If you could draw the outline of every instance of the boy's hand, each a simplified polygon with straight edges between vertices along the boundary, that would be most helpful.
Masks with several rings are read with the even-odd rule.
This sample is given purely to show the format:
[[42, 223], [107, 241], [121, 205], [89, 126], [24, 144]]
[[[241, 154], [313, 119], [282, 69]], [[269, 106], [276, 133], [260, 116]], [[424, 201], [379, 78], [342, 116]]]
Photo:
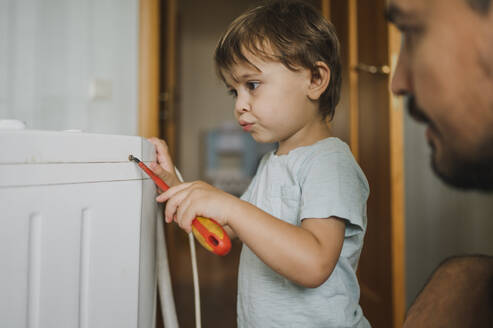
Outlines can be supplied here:
[[168, 224], [174, 220], [181, 228], [187, 232], [191, 232], [191, 222], [198, 216], [200, 216], [213, 219], [223, 226], [228, 224], [229, 213], [232, 213], [232, 208], [239, 199], [206, 183], [201, 181], [196, 182], [184, 183], [174, 187], [163, 193], [155, 199], [159, 202], [167, 202], [165, 210], [165, 220]]
[[156, 162], [152, 162], [149, 166], [153, 172], [161, 178], [170, 187], [178, 185], [181, 183], [178, 178], [175, 172], [175, 168], [168, 150], [168, 147], [164, 140], [156, 138], [149, 138], [148, 141], [152, 143], [155, 147], [156, 153]]

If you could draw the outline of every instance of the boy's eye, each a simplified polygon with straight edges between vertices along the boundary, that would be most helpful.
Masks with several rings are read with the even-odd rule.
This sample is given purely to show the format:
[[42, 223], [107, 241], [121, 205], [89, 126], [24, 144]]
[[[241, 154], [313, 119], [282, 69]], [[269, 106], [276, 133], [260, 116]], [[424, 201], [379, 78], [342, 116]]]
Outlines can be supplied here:
[[250, 90], [255, 90], [260, 84], [260, 82], [256, 81], [250, 81], [246, 83], [247, 88]]
[[237, 96], [237, 91], [234, 89], [229, 89], [228, 92], [228, 94], [236, 98]]

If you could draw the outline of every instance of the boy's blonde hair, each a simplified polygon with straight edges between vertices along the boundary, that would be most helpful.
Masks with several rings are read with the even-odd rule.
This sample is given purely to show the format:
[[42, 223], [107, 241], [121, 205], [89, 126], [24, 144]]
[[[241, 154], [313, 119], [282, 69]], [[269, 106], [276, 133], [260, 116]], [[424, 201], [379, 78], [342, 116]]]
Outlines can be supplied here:
[[319, 74], [317, 69], [316, 62], [321, 61], [327, 64], [330, 70], [330, 81], [327, 88], [320, 98], [319, 109], [322, 117], [332, 119], [337, 105], [339, 101], [342, 76], [341, 76], [340, 45], [333, 26], [318, 11], [306, 2], [281, 0], [283, 1], [269, 1], [264, 5], [251, 9], [234, 20], [221, 38], [216, 48], [214, 57], [217, 73], [224, 82], [223, 70], [230, 70], [233, 65], [239, 62], [246, 62], [253, 65], [245, 56], [246, 51], [263, 59], [279, 61], [289, 69], [295, 71], [301, 67], [311, 70], [315, 78]]

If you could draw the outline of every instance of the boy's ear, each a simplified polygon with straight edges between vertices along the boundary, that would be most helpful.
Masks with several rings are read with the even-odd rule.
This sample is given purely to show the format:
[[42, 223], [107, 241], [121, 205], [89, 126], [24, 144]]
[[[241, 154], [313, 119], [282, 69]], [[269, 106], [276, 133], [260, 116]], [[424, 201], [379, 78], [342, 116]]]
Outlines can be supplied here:
[[327, 88], [329, 84], [330, 80], [331, 73], [329, 68], [325, 62], [319, 61], [315, 63], [315, 67], [311, 73], [311, 81], [308, 90], [308, 98], [315, 101], [319, 99], [320, 97]]

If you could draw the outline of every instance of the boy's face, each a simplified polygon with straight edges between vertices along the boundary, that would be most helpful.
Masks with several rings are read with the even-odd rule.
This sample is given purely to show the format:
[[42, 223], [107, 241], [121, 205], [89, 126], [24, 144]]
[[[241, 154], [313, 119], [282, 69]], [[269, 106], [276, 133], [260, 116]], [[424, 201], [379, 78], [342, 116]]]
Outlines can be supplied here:
[[272, 61], [265, 61], [251, 55], [246, 57], [254, 66], [245, 62], [241, 62], [232, 66], [231, 70], [222, 72], [228, 89], [235, 99], [234, 114], [243, 130], [249, 132], [256, 141], [264, 143], [279, 142], [278, 153], [282, 154], [302, 145], [312, 132], [311, 126], [320, 122], [321, 118], [318, 112], [318, 103], [309, 99], [308, 95], [311, 79], [311, 72], [307, 69], [300, 69], [296, 71], [291, 71], [281, 63]]

